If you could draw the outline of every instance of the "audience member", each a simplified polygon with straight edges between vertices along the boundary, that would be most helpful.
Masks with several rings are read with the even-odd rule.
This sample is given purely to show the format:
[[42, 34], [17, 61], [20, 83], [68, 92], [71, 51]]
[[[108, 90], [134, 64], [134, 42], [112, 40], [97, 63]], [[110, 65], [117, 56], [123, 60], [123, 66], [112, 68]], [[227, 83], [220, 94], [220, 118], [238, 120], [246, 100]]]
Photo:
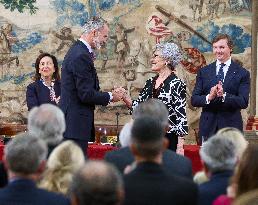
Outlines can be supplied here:
[[47, 168], [43, 174], [43, 176], [39, 184], [39, 187], [43, 188], [50, 191], [66, 194], [69, 186], [72, 180], [73, 174], [85, 163], [84, 155], [80, 147], [72, 141], [68, 140], [63, 142], [54, 149], [50, 155], [47, 162]]
[[[126, 124], [126, 126], [122, 129], [121, 136], [119, 137], [122, 145], [121, 149], [109, 152], [107, 152], [105, 156], [105, 160], [113, 164], [118, 168], [121, 173], [123, 173], [126, 166], [130, 165], [134, 161], [134, 157], [130, 150], [129, 146], [131, 143], [131, 132], [132, 122]], [[150, 99], [145, 102], [138, 105], [135, 109], [132, 115], [134, 120], [139, 118], [142, 116], [146, 116], [155, 117], [156, 120], [161, 122], [164, 130], [168, 127], [168, 112], [166, 106], [160, 101], [156, 99]], [[185, 177], [192, 179], [192, 168], [191, 161], [185, 157], [177, 154], [173, 151], [166, 149], [163, 153], [163, 162], [162, 166], [169, 172], [173, 173], [173, 174]]]
[[[238, 160], [240, 160], [242, 156], [242, 155], [246, 148], [248, 144], [248, 143], [241, 131], [236, 128], [232, 127], [225, 127], [227, 128], [223, 128], [218, 131], [217, 134], [222, 137], [226, 137], [229, 140], [234, 144], [235, 144], [236, 149], [236, 153]], [[204, 171], [199, 171], [201, 172], [197, 172], [194, 177], [194, 182], [196, 182], [198, 184], [208, 181], [208, 177], [206, 175]]]
[[158, 120], [149, 116], [144, 116], [134, 120], [132, 128], [132, 141], [130, 148], [135, 158], [134, 167], [132, 164], [130, 173], [124, 176], [125, 190], [125, 205], [129, 205], [135, 204], [139, 205], [160, 204], [164, 205], [168, 204], [187, 205], [192, 205], [197, 204], [197, 198], [198, 194], [196, 185], [191, 181], [180, 177], [167, 172], [162, 167], [162, 152], [167, 143], [164, 136], [166, 131], [161, 121]]
[[33, 108], [29, 113], [28, 116], [28, 131], [33, 134], [44, 140], [47, 143], [48, 147], [48, 154], [52, 153], [51, 152], [58, 143], [60, 143], [63, 138], [63, 134], [65, 130], [65, 120], [63, 112], [56, 106], [49, 104], [42, 104], [41, 106]]
[[45, 103], [50, 103], [56, 105], [59, 103], [61, 91], [60, 78], [58, 64], [56, 57], [48, 53], [41, 53], [37, 58], [35, 64], [36, 71], [35, 74], [34, 79], [35, 81], [27, 86], [26, 99], [28, 110], [31, 110], [33, 107], [38, 106]]
[[235, 144], [236, 150], [236, 152], [238, 159], [242, 159], [241, 158], [243, 154], [248, 145], [248, 143], [244, 136], [242, 132], [236, 128], [232, 127], [225, 127], [227, 128], [223, 128], [218, 131], [217, 134], [221, 136], [221, 137], [225, 137], [231, 141], [231, 142]]
[[256, 189], [251, 191], [250, 191], [244, 194], [239, 197], [234, 201], [233, 205], [257, 205], [258, 203], [258, 189]]
[[0, 190], [0, 201], [1, 205], [32, 205], [39, 204], [56, 205], [69, 204], [69, 200], [64, 197], [64, 196], [49, 192], [45, 190], [37, 188], [35, 181], [39, 178], [41, 174], [44, 170], [47, 153], [47, 147], [44, 141], [39, 138], [28, 133], [24, 133], [16, 136], [13, 140], [9, 142], [5, 148], [4, 153], [4, 162], [7, 168], [8, 172], [9, 180], [9, 184], [4, 188]]
[[209, 181], [203, 183], [199, 185], [199, 205], [211, 205], [214, 200], [220, 195], [226, 193], [226, 190], [229, 183], [229, 178], [232, 176], [237, 160], [236, 148], [233, 142], [225, 137], [215, 135], [207, 140], [202, 146], [200, 150], [200, 156], [203, 163], [206, 174], [209, 178]]
[[123, 201], [124, 193], [122, 177], [119, 173], [114, 167], [107, 163], [102, 161], [88, 161], [75, 175], [73, 179], [70, 187], [70, 191], [72, 203], [72, 205], [119, 205]]

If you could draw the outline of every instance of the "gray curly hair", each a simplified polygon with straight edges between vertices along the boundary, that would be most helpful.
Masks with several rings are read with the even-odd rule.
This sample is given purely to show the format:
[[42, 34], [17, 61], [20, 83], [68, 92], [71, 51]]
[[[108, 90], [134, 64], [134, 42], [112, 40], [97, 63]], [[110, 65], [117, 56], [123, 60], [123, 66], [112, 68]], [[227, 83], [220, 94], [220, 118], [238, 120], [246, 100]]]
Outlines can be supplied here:
[[93, 17], [86, 22], [83, 27], [83, 34], [91, 32], [93, 30], [98, 30], [100, 29], [107, 23], [103, 18], [94, 16], [95, 17]]
[[163, 42], [164, 43], [160, 43], [156, 44], [156, 50], [161, 51], [161, 57], [169, 61], [169, 64], [174, 68], [179, 64], [182, 59], [182, 55], [181, 50], [177, 44], [173, 43]]

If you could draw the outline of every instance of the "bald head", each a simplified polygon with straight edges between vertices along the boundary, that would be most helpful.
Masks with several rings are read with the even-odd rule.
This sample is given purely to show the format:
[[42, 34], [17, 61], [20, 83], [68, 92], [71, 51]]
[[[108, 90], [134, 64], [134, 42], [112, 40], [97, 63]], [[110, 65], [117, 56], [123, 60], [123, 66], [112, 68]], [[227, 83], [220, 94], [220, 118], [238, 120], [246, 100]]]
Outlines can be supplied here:
[[117, 204], [121, 199], [121, 194], [123, 191], [123, 187], [122, 178], [118, 171], [111, 165], [103, 161], [88, 161], [75, 175], [72, 183], [70, 188], [70, 192], [72, 196], [75, 200], [77, 205], [96, 204], [103, 204], [103, 205], [107, 204], [111, 205], [112, 204]]

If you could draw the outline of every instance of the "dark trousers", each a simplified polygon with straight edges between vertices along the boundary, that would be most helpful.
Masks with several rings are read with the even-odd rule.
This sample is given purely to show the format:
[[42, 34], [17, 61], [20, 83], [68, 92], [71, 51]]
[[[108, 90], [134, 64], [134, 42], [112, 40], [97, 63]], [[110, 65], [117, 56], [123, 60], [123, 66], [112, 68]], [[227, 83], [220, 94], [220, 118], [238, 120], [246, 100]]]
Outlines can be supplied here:
[[166, 133], [166, 138], [167, 138], [169, 142], [168, 149], [173, 150], [171, 151], [176, 151], [178, 142], [178, 136], [174, 133]]

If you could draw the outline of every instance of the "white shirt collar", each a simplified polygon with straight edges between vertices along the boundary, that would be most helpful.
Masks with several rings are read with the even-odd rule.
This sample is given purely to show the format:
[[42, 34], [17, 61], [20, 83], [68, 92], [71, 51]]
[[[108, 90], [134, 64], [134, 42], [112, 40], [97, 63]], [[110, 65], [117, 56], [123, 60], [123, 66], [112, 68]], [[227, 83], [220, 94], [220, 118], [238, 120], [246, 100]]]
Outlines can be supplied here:
[[[231, 57], [225, 62], [224, 63], [228, 68], [230, 66], [231, 62]], [[216, 66], [219, 66], [221, 63], [219, 60], [216, 60]]]
[[81, 38], [78, 39], [82, 42], [82, 43], [86, 45], [90, 53], [93, 53], [93, 49], [91, 47], [88, 42]]

